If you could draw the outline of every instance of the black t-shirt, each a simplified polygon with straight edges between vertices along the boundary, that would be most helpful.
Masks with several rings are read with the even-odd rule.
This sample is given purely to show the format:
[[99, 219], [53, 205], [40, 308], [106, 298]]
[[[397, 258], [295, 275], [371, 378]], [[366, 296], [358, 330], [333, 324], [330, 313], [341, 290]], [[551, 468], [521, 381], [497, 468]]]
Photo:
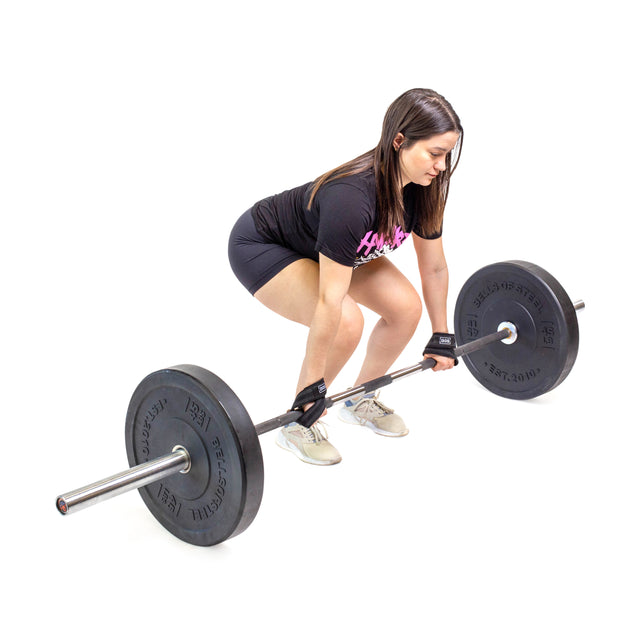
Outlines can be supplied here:
[[[404, 231], [398, 226], [392, 239], [381, 238], [378, 233], [378, 218], [376, 207], [375, 177], [372, 170], [327, 182], [318, 191], [309, 210], [308, 205], [313, 183], [306, 184], [259, 201], [252, 207], [252, 215], [257, 229], [261, 235], [270, 241], [287, 247], [318, 262], [320, 253], [343, 265], [356, 267], [393, 250], [400, 246], [416, 227], [417, 219], [414, 202], [414, 184], [410, 183], [404, 189], [405, 226]], [[440, 237], [441, 232], [427, 238], [432, 239]]]

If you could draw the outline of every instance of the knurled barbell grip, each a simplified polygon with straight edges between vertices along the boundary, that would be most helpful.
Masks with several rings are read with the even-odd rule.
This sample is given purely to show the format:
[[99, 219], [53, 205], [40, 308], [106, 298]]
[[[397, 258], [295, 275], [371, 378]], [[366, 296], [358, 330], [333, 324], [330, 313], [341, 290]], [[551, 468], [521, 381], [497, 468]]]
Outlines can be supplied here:
[[[329, 408], [364, 393], [368, 393], [390, 384], [401, 378], [432, 368], [437, 364], [433, 358], [427, 358], [411, 366], [366, 382], [361, 385], [331, 396], [325, 399], [325, 407]], [[511, 334], [510, 329], [503, 329], [456, 348], [454, 353], [459, 357], [480, 349], [489, 344], [508, 338]], [[303, 413], [299, 411], [290, 411], [256, 425], [256, 432], [260, 435], [296, 421]]]

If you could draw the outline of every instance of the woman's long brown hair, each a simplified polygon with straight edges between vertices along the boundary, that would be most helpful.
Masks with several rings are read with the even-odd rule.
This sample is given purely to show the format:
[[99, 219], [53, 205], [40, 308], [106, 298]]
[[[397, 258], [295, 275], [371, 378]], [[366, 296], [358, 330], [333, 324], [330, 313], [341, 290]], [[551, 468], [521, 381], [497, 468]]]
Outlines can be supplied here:
[[411, 89], [403, 94], [390, 105], [384, 119], [380, 141], [375, 148], [328, 172], [316, 179], [310, 196], [309, 207], [321, 186], [333, 180], [361, 173], [373, 167], [376, 184], [376, 205], [379, 216], [378, 233], [386, 238], [394, 238], [396, 226], [404, 230], [404, 212], [402, 178], [398, 152], [394, 148], [393, 143], [398, 133], [403, 134], [404, 138], [400, 148], [408, 149], [418, 141], [449, 132], [459, 133], [459, 139], [454, 150], [446, 155], [446, 168], [427, 187], [416, 185], [416, 209], [418, 214], [417, 231], [424, 236], [431, 236], [441, 231], [445, 205], [447, 200], [450, 178], [458, 164], [463, 140], [463, 130], [459, 118], [447, 100], [435, 91], [427, 89]]

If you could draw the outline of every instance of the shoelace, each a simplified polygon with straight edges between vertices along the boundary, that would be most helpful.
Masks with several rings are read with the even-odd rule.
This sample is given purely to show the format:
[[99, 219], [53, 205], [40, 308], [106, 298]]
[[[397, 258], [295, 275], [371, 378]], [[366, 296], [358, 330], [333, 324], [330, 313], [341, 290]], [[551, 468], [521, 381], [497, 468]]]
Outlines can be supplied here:
[[[315, 424], [308, 428], [305, 428], [304, 433], [304, 437], [306, 442], [313, 443], [318, 443], [329, 438], [328, 437], [324, 424], [318, 421]], [[322, 432], [320, 428], [320, 427], [322, 427]]]
[[379, 391], [373, 398], [364, 398], [359, 401], [354, 408], [354, 412], [357, 412], [363, 404], [367, 403], [364, 408], [366, 415], [369, 416], [379, 417], [394, 413], [394, 411], [385, 405], [378, 399], [379, 395]]

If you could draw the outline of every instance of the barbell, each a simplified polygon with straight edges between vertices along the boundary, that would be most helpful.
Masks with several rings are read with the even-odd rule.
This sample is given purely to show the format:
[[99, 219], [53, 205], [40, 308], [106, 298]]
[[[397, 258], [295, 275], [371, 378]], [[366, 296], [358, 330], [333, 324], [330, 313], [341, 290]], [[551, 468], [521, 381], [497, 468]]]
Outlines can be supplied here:
[[[170, 532], [190, 544], [213, 546], [243, 532], [255, 518], [263, 496], [264, 468], [258, 436], [298, 420], [302, 412], [293, 410], [255, 425], [241, 402], [228, 385], [212, 372], [194, 365], [180, 365], [150, 373], [137, 387], [129, 403], [124, 430], [130, 469], [56, 497], [56, 507], [63, 516], [136, 488], [153, 516]], [[523, 260], [491, 264], [475, 272], [464, 284], [454, 306], [454, 329], [459, 345], [454, 352], [461, 357], [475, 378], [485, 387], [499, 396], [515, 399], [532, 399], [555, 388], [568, 376], [577, 356], [579, 337], [576, 310], [585, 307], [582, 301], [573, 303], [557, 280], [542, 268]], [[437, 364], [429, 357], [413, 365], [326, 398], [327, 408], [430, 368]]]

